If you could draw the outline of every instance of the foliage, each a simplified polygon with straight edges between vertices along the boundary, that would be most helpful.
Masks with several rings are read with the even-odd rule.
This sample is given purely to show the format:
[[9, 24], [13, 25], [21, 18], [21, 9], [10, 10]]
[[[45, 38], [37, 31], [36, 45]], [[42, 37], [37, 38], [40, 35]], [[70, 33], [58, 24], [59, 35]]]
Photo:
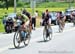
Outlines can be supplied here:
[[3, 1], [4, 2], [0, 1], [0, 8], [4, 8], [5, 6], [5, 2]]
[[26, 8], [30, 7], [30, 6], [29, 2], [25, 3], [27, 2], [17, 2], [17, 7], [26, 7]]
[[[47, 8], [52, 7], [50, 8], [56, 7], [60, 7], [58, 8], [63, 7], [69, 7], [69, 4], [71, 4], [67, 2], [68, 3], [64, 2], [45, 2], [37, 4], [37, 7], [42, 8]], [[75, 3], [71, 3], [72, 4], [70, 5], [74, 5]]]
[[[6, 6], [7, 2], [9, 6], [14, 6], [14, 1], [12, 0], [0, 0], [0, 3], [1, 1], [3, 3], [4, 1]], [[17, 0], [16, 0], [17, 2], [19, 1]], [[0, 4], [1, 6], [1, 3]]]

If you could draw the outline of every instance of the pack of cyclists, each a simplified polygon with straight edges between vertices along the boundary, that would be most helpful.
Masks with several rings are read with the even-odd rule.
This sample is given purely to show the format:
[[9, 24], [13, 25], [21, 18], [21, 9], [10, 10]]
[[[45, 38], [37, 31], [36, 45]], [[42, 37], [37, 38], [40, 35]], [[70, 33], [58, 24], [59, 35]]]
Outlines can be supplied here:
[[[6, 19], [6, 21], [4, 20], [3, 23], [5, 25], [5, 28], [8, 28], [10, 31], [9, 32], [11, 32], [11, 29], [14, 28], [14, 30], [16, 32], [17, 31], [20, 32], [20, 38], [22, 39], [20, 41], [17, 39], [19, 44], [21, 41], [23, 41], [25, 37], [27, 37], [29, 35], [30, 36], [31, 33], [32, 33], [32, 25], [33, 23], [32, 23], [32, 17], [31, 14], [29, 12], [28, 13], [26, 9], [23, 9], [22, 11], [19, 11], [16, 13], [16, 17], [14, 17], [14, 19], [11, 18], [7, 18], [7, 14], [6, 14], [4, 19]], [[42, 13], [42, 21], [41, 22], [44, 27], [43, 32], [46, 36], [47, 39], [49, 37], [51, 39], [51, 37], [49, 37], [50, 36], [50, 33], [52, 35], [52, 28], [51, 28], [52, 23], [51, 23], [51, 18], [53, 17], [51, 15], [48, 9], [45, 10], [45, 12]], [[56, 19], [59, 27], [59, 32], [62, 32], [64, 28], [65, 24], [66, 17], [65, 14], [62, 13], [62, 11], [58, 11], [56, 15]], [[74, 23], [75, 26], [75, 11], [72, 12], [71, 14], [71, 19], [72, 19], [72, 21]], [[45, 37], [44, 37], [44, 40], [46, 40]], [[30, 40], [30, 37], [29, 37], [29, 40]], [[45, 32], [47, 33], [45, 34]], [[25, 44], [25, 41], [24, 44]], [[15, 37], [15, 35], [14, 36]], [[7, 31], [7, 30], [6, 30]], [[18, 31], [19, 30], [19, 31]], [[15, 33], [16, 34], [16, 33]], [[26, 35], [27, 34], [27, 35]], [[44, 35], [43, 35], [44, 36]], [[14, 39], [15, 40], [15, 39]]]
[[[59, 28], [61, 28], [62, 31], [65, 25], [65, 20], [66, 18], [64, 14], [60, 11], [59, 10], [56, 14], [56, 19], [57, 23], [59, 26]], [[51, 21], [52, 15], [51, 17], [49, 10], [48, 12], [48, 8], [46, 11], [42, 13], [42, 18], [41, 23], [44, 27], [45, 22], [48, 23], [48, 24], [51, 28]], [[60, 30], [59, 31], [60, 33]]]
[[5, 14], [3, 17], [3, 21], [5, 32], [10, 33], [11, 33], [13, 29], [13, 24], [14, 26], [13, 21], [13, 20], [10, 16], [9, 18], [7, 12], [6, 11]]
[[[22, 12], [20, 11], [19, 10], [16, 14], [16, 16], [13, 21], [14, 25], [15, 31], [20, 27], [22, 27], [21, 31], [22, 30], [21, 34], [22, 33], [23, 34], [24, 32], [22, 31], [26, 31], [24, 30], [29, 31], [30, 34], [32, 30], [32, 18], [29, 12], [28, 13], [26, 9], [23, 9]], [[51, 19], [52, 15], [51, 17], [49, 10], [48, 12], [48, 9], [46, 9], [45, 12], [42, 13], [42, 24], [45, 26], [46, 23], [49, 27], [50, 29], [51, 27]], [[60, 11], [58, 11], [56, 15], [57, 19], [56, 19], [58, 23], [59, 27], [59, 29], [60, 27], [62, 31], [63, 30], [65, 25], [65, 20], [66, 18], [64, 14]], [[71, 13], [73, 14], [71, 16], [73, 20], [74, 18], [75, 19], [75, 11]], [[26, 30], [26, 26], [29, 26], [29, 30]], [[75, 22], [74, 20], [72, 21]], [[9, 20], [10, 20], [10, 19], [9, 18]], [[60, 30], [59, 31], [60, 33]], [[25, 35], [23, 35], [23, 36], [24, 36]]]

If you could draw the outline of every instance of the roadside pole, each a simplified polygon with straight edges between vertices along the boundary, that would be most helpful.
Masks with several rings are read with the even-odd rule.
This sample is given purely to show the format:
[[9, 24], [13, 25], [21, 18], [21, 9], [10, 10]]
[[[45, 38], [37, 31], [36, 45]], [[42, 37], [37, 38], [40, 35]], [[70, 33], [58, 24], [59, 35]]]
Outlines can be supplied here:
[[36, 5], [36, 1], [35, 0], [31, 0], [30, 6], [32, 10], [32, 16], [34, 14]]
[[14, 0], [14, 13], [16, 13], [16, 0]]

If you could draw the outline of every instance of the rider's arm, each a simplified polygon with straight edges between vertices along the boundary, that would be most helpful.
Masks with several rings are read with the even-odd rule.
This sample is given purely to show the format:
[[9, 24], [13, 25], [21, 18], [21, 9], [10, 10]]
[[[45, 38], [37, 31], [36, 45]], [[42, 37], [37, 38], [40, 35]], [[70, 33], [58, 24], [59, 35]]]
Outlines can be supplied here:
[[49, 18], [49, 24], [51, 24], [51, 17], [52, 17], [50, 13]]
[[26, 23], [28, 21], [28, 17], [27, 16], [23, 14], [23, 16]]

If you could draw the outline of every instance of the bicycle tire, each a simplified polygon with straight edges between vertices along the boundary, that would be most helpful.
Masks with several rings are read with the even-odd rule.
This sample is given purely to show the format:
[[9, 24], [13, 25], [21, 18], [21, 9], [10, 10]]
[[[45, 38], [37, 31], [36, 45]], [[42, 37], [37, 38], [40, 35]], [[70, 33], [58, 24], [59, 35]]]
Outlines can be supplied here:
[[45, 29], [43, 32], [43, 38], [45, 42], [47, 39], [47, 33]]
[[[20, 42], [16, 42], [19, 44], [17, 46], [15, 41], [18, 41], [16, 39], [19, 33], [18, 31], [16, 32], [15, 32], [13, 40], [14, 47], [17, 48], [20, 46]], [[20, 39], [20, 36], [19, 37]]]
[[53, 33], [51, 28], [51, 32], [49, 34], [49, 40], [53, 39], [52, 38], [52, 35]]
[[[29, 44], [31, 36], [29, 35], [31, 34], [27, 34], [25, 38], [24, 39], [24, 45], [27, 46]], [[27, 39], [28, 41], [26, 44]]]

